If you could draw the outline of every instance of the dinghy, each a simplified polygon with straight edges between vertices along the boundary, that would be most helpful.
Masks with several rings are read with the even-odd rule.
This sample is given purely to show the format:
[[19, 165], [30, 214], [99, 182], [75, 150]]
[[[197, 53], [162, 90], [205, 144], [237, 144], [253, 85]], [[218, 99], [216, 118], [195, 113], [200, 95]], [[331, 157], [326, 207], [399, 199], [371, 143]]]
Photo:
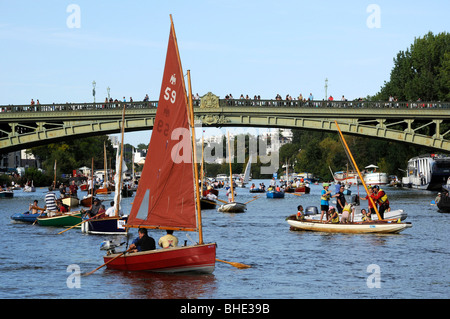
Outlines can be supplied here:
[[[104, 261], [107, 268], [128, 271], [183, 272], [213, 273], [215, 267], [216, 243], [203, 243], [200, 202], [200, 192], [198, 183], [193, 182], [199, 180], [197, 168], [194, 164], [195, 152], [195, 137], [194, 120], [190, 82], [190, 74], [188, 70], [189, 97], [188, 101], [173, 23], [171, 20], [171, 25], [165, 66], [156, 116], [146, 159], [136, 194], [126, 226], [135, 228], [162, 229], [185, 231], [196, 231], [199, 235], [199, 239], [196, 245], [135, 252], [126, 251], [121, 253], [111, 252], [104, 256]], [[175, 195], [173, 189], [177, 190]]]
[[325, 223], [315, 220], [300, 220], [288, 219], [287, 221], [292, 230], [317, 231], [320, 232], [343, 233], [356, 233], [360, 234], [365, 233], [398, 233], [413, 226], [409, 223], [399, 223], [395, 221], [383, 221], [361, 222], [357, 222], [342, 224]]

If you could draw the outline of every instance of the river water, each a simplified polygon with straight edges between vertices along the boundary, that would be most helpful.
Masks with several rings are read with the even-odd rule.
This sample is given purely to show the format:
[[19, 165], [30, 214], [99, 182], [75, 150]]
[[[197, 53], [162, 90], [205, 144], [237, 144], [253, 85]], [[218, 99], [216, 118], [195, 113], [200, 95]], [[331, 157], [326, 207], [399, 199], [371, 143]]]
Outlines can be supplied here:
[[[217, 242], [217, 259], [248, 264], [252, 268], [240, 269], [218, 261], [212, 275], [183, 275], [125, 272], [101, 269], [91, 275], [74, 278], [77, 268], [83, 273], [90, 271], [103, 264], [103, 251], [99, 250], [101, 242], [112, 237], [82, 234], [78, 228], [57, 235], [63, 229], [13, 222], [9, 215], [27, 210], [29, 203], [36, 198], [43, 207], [46, 188], [40, 188], [34, 193], [15, 192], [13, 199], [0, 198], [0, 233], [3, 252], [0, 257], [0, 271], [1, 277], [0, 298], [30, 299], [143, 299], [147, 298], [196, 299], [369, 299], [379, 298], [422, 299], [445, 299], [450, 297], [449, 236], [450, 214], [439, 213], [436, 206], [431, 205], [436, 193], [432, 192], [386, 187], [392, 208], [405, 210], [413, 227], [394, 235], [354, 234], [336, 234], [290, 231], [285, 217], [296, 212], [297, 204], [319, 206], [321, 185], [311, 185], [311, 193], [300, 197], [287, 193], [284, 199], [267, 199], [264, 194], [247, 205], [248, 211], [242, 214], [230, 214], [209, 210], [203, 210], [204, 242]], [[253, 198], [248, 189], [238, 188], [236, 201], [247, 202]], [[123, 200], [124, 211], [129, 211], [133, 197]], [[164, 231], [150, 231], [150, 235], [157, 241]], [[177, 232], [181, 244], [188, 239], [185, 233]], [[225, 199], [224, 191], [220, 190], [219, 198]], [[197, 233], [188, 233], [193, 239], [197, 239]], [[263, 180], [253, 180], [257, 186]], [[134, 238], [137, 230], [132, 230]]]

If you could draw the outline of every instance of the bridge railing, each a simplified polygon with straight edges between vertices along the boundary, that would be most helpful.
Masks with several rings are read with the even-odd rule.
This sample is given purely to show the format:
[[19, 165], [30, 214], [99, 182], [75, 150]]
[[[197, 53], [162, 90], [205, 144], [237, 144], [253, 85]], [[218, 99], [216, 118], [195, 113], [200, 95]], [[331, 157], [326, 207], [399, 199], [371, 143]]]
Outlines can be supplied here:
[[[272, 107], [289, 108], [371, 108], [375, 109], [384, 108], [414, 109], [427, 108], [450, 108], [450, 102], [428, 102], [422, 101], [410, 102], [366, 101], [320, 101], [280, 100], [230, 99], [219, 99], [218, 107], [249, 107], [268, 108]], [[140, 101], [139, 102], [83, 103], [76, 103], [25, 105], [10, 105], [0, 106], [0, 112], [47, 112], [70, 111], [88, 111], [92, 110], [96, 111], [116, 109], [122, 109], [125, 103], [127, 109], [146, 109], [157, 108], [159, 101]], [[201, 100], [197, 99], [193, 101], [194, 107], [200, 107]]]

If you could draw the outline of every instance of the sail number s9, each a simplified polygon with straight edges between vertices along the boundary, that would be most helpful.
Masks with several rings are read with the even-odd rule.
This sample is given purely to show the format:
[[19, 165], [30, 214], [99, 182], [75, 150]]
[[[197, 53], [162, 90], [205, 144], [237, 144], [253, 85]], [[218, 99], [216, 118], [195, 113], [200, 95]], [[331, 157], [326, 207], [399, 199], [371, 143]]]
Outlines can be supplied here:
[[170, 87], [166, 87], [164, 95], [164, 99], [170, 101], [172, 104], [175, 103], [176, 97], [176, 91], [171, 89]]

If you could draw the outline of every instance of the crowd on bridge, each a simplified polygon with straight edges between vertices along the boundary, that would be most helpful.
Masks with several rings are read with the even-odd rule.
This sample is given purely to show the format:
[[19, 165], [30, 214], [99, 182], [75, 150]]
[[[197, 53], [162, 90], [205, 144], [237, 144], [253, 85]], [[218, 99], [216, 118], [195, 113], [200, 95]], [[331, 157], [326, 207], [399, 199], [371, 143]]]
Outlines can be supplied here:
[[[252, 99], [248, 94], [241, 94], [239, 98], [236, 98], [230, 93], [225, 95], [225, 101], [221, 102], [222, 106], [239, 106], [274, 107], [315, 107], [322, 108], [326, 107], [335, 108], [450, 108], [450, 103], [434, 102], [425, 102], [420, 99], [408, 102], [400, 101], [394, 96], [390, 96], [388, 101], [369, 101], [361, 98], [348, 101], [343, 94], [340, 99], [336, 99], [331, 95], [326, 99], [316, 100], [311, 92], [307, 98], [301, 94], [293, 98], [289, 93], [283, 98], [280, 94], [276, 94], [275, 99], [261, 99], [261, 95], [254, 95]], [[106, 97], [104, 102], [96, 103], [64, 103], [40, 104], [39, 99], [35, 100], [31, 99], [30, 105], [16, 105], [0, 106], [0, 112], [42, 111], [59, 111], [82, 110], [102, 109], [121, 108], [125, 102], [127, 107], [138, 108], [146, 108], [157, 107], [158, 101], [150, 101], [150, 97], [147, 93], [142, 101], [134, 101], [132, 97], [127, 100], [124, 96], [121, 100]], [[193, 97], [193, 101], [194, 107], [199, 107], [201, 98], [197, 92]]]

